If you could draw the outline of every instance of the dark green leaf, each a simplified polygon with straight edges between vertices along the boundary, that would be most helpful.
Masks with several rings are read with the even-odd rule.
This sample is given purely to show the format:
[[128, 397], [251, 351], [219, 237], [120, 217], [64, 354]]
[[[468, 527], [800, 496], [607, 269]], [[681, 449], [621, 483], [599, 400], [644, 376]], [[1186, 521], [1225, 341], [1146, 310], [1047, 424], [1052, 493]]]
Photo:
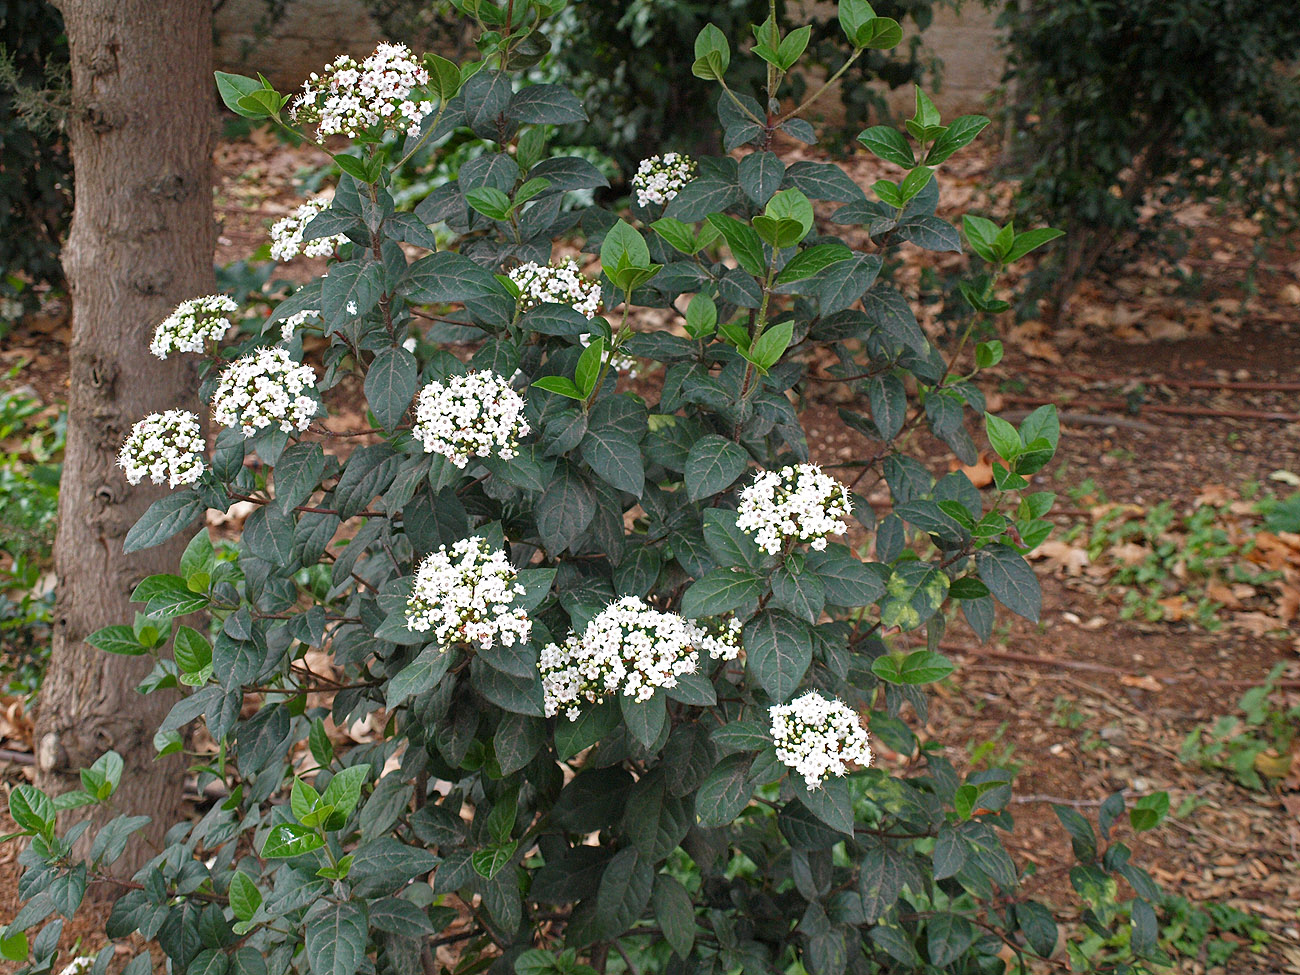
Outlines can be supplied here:
[[1015, 550], [1005, 545], [998, 544], [986, 547], [977, 553], [976, 562], [979, 577], [988, 587], [993, 596], [1010, 610], [1032, 621], [1037, 621], [1041, 611], [1041, 587], [1031, 567]]
[[416, 658], [389, 681], [386, 690], [386, 706], [390, 709], [395, 708], [409, 698], [421, 694], [435, 686], [443, 677], [449, 668], [453, 654], [440, 646], [434, 645], [425, 648]]
[[749, 801], [753, 790], [747, 775], [753, 760], [751, 755], [740, 753], [725, 757], [702, 782], [697, 793], [695, 803], [696, 815], [700, 825], [706, 827], [730, 825]]
[[414, 356], [404, 348], [394, 347], [383, 351], [377, 355], [367, 371], [364, 386], [365, 395], [372, 411], [382, 427], [387, 430], [393, 429], [400, 421], [410, 405], [417, 385], [418, 368]]
[[663, 933], [664, 939], [680, 959], [688, 958], [694, 943], [696, 926], [693, 902], [689, 894], [680, 882], [667, 874], [660, 874], [655, 879], [652, 897], [652, 908], [655, 919]]
[[805, 806], [822, 822], [843, 834], [853, 835], [854, 817], [852, 800], [846, 780], [839, 778], [828, 778], [818, 787], [811, 789], [805, 788], [806, 784], [798, 774], [792, 776], [797, 786], [796, 794], [800, 802]]
[[826, 316], [848, 308], [862, 298], [875, 281], [882, 266], [881, 258], [875, 255], [857, 254], [849, 260], [831, 265], [818, 275], [815, 296], [818, 300], [821, 314]]
[[739, 608], [756, 606], [762, 592], [758, 578], [751, 572], [733, 570], [729, 568], [717, 568], [710, 571], [687, 590], [682, 598], [680, 612], [689, 619], [721, 615]]
[[304, 941], [306, 954], [313, 975], [354, 975], [361, 970], [368, 944], [368, 923], [364, 906], [352, 900], [339, 903], [326, 903], [323, 909], [309, 918], [306, 925]]
[[1018, 925], [1030, 947], [1040, 958], [1048, 958], [1055, 952], [1057, 941], [1057, 927], [1051, 912], [1043, 905], [1033, 900], [1015, 904], [1015, 917]]
[[812, 643], [809, 631], [805, 624], [782, 612], [768, 610], [758, 615], [746, 625], [743, 636], [743, 644], [746, 649], [748, 669], [764, 690], [777, 702], [785, 702], [800, 685], [811, 661]]
[[658, 739], [663, 730], [667, 718], [666, 703], [663, 695], [657, 693], [648, 700], [643, 702], [625, 694], [619, 694], [618, 701], [625, 724], [635, 740], [647, 748], [651, 747]]
[[969, 949], [974, 940], [975, 932], [973, 925], [963, 916], [952, 913], [941, 913], [929, 918], [926, 923], [927, 943], [927, 951], [931, 964], [942, 968], [954, 962]]
[[152, 547], [163, 542], [189, 527], [203, 512], [204, 506], [193, 489], [184, 488], [154, 502], [128, 532], [123, 542], [123, 553], [127, 554]]
[[619, 851], [610, 861], [601, 877], [596, 899], [596, 922], [605, 939], [617, 938], [640, 918], [649, 903], [655, 876], [652, 864], [635, 849], [630, 848]]
[[505, 111], [507, 117], [521, 122], [535, 124], [561, 124], [587, 121], [587, 116], [577, 98], [561, 85], [541, 84], [525, 87], [513, 94]]
[[287, 513], [306, 501], [319, 484], [325, 469], [325, 459], [322, 447], [317, 443], [300, 443], [289, 446], [282, 454], [274, 468], [275, 502], [280, 511]]
[[739, 182], [742, 190], [758, 207], [763, 207], [780, 187], [785, 174], [785, 166], [774, 152], [760, 151], [749, 154], [742, 159], [739, 166]]
[[361, 512], [373, 498], [385, 491], [392, 482], [402, 461], [402, 455], [398, 454], [385, 442], [356, 448], [349, 457], [337, 484], [334, 489], [334, 504], [340, 518], [347, 519]]
[[292, 511], [286, 512], [278, 505], [267, 504], [259, 507], [248, 516], [244, 524], [243, 543], [246, 552], [275, 566], [287, 566], [292, 564], [292, 554], [294, 546], [296, 525]]
[[328, 325], [334, 329], [346, 321], [366, 315], [377, 305], [383, 289], [383, 265], [376, 261], [352, 261], [332, 265], [328, 275], [323, 279], [321, 291], [321, 311]]
[[450, 251], [441, 251], [425, 257], [411, 264], [401, 282], [401, 290], [416, 302], [459, 302], [500, 293], [500, 286], [491, 272], [458, 253]]
[[684, 471], [688, 497], [693, 501], [713, 496], [731, 486], [747, 469], [749, 458], [745, 450], [735, 443], [717, 435], [711, 434], [698, 439], [692, 446], [688, 455]]
[[427, 912], [419, 908], [411, 902], [397, 897], [387, 897], [371, 902], [368, 908], [369, 925], [374, 929], [409, 938], [419, 938], [437, 933], [429, 920]]
[[640, 498], [644, 490], [644, 466], [640, 448], [637, 443], [620, 430], [599, 425], [592, 425], [581, 443], [581, 455], [595, 473], [611, 486]]
[[558, 555], [581, 537], [596, 515], [596, 498], [590, 486], [567, 463], [557, 466], [556, 477], [543, 493], [535, 509], [536, 523], [542, 542], [550, 552]]

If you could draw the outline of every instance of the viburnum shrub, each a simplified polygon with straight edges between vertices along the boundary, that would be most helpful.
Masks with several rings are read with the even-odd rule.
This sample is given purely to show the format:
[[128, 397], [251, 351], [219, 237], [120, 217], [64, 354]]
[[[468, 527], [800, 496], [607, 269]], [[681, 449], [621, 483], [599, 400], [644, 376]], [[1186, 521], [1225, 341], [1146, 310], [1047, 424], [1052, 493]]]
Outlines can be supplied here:
[[[546, 154], [551, 129], [584, 119], [578, 100], [554, 85], [518, 86], [512, 68], [560, 3], [463, 3], [480, 25], [479, 61], [463, 65], [385, 45], [361, 63], [340, 59], [293, 100], [250, 78], [217, 75], [225, 104], [244, 115], [350, 134], [333, 200], [276, 229], [287, 254], [333, 239], [329, 268], [275, 308], [258, 336], [224, 346], [223, 306], [199, 303], [165, 321], [157, 348], [201, 357], [216, 446], [195, 457], [189, 414], [153, 416], [123, 448], [125, 470], [176, 484], [128, 533], [128, 550], [154, 545], [239, 500], [254, 504], [237, 545], [216, 547], [200, 529], [174, 573], [141, 581], [138, 618], [89, 637], [102, 650], [157, 659], [141, 691], [182, 694], [154, 739], [162, 754], [187, 749], [186, 727], [201, 721], [218, 748], [196, 755], [198, 781], [223, 795], [197, 819], [172, 825], [163, 850], [121, 888], [106, 934], [157, 939], [173, 972], [340, 975], [362, 972], [673, 973], [995, 972], [1059, 950], [1051, 913], [1018, 893], [1019, 874], [998, 833], [1011, 828], [1009, 771], [957, 772], [940, 743], [914, 731], [928, 719], [924, 687], [953, 672], [938, 643], [957, 608], [987, 638], [997, 603], [1034, 620], [1041, 594], [1023, 555], [1046, 537], [1052, 496], [1029, 483], [1052, 457], [1059, 433], [1054, 410], [983, 422], [998, 457], [994, 490], [982, 494], [962, 472], [932, 475], [915, 436], [926, 427], [967, 464], [977, 459], [966, 417], [985, 406], [973, 375], [1001, 357], [997, 342], [940, 354], [881, 268], [913, 247], [960, 252], [960, 233], [936, 214], [938, 168], [986, 125], [973, 115], [946, 124], [921, 92], [907, 133], [869, 128], [860, 141], [902, 173], [864, 190], [832, 162], [782, 162], [775, 142], [814, 138], [796, 110], [726, 86], [732, 43], [711, 26], [696, 41], [694, 74], [717, 81], [732, 156], [691, 160], [660, 154], [629, 211], [572, 210], [568, 194], [606, 182], [588, 162]], [[51, 970], [62, 922], [54, 919], [28, 944], [24, 929], [75, 910], [145, 817], [116, 817], [76, 856], [84, 823], [58, 833], [58, 810], [111, 800], [123, 762], [111, 751], [83, 774], [84, 789], [53, 798], [21, 785], [9, 803], [26, 845], [22, 911], [5, 932], [4, 952]], [[1125, 804], [1118, 794], [1101, 807], [1100, 835], [1072, 808], [1060, 810], [1079, 862], [1070, 872], [1088, 924], [1138, 957], [1157, 958], [1152, 881], [1109, 836]], [[800, 420], [799, 402], [823, 380], [849, 385], [864, 405], [839, 414], [872, 445], [854, 460], [818, 469]], [[469, 129], [485, 150], [410, 212], [396, 212], [385, 181], [407, 155]], [[966, 234], [995, 270], [1055, 235], [967, 219]], [[898, 31], [863, 0], [842, 0], [838, 14], [851, 51], [897, 43]], [[808, 36], [755, 27], [773, 93]], [[479, 337], [460, 357], [419, 338], [449, 322]], [[1005, 309], [987, 274], [964, 289], [976, 314]], [[341, 745], [332, 730], [370, 719], [377, 740]], [[1150, 805], [1132, 813], [1135, 830], [1160, 818]], [[115, 953], [111, 944], [88, 967], [103, 975]], [[152, 963], [142, 952], [126, 968], [143, 975]], [[643, 376], [632, 385], [618, 364], [632, 361]]]

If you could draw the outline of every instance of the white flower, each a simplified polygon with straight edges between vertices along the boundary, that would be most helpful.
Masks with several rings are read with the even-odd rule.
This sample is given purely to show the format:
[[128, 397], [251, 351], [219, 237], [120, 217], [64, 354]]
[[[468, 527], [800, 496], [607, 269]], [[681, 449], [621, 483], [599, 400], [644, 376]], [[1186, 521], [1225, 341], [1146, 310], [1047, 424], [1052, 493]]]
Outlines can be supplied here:
[[78, 956], [72, 959], [70, 963], [61, 971], [60, 975], [84, 975], [92, 971], [96, 957], [87, 955], [88, 956]]
[[482, 457], [495, 456], [507, 460], [516, 457], [519, 439], [531, 431], [524, 415], [524, 399], [511, 388], [507, 380], [489, 369], [428, 383], [418, 395], [412, 434], [423, 442], [425, 452], [436, 452], [448, 458], [456, 467], [464, 469], [471, 456]]
[[155, 484], [169, 483], [171, 488], [197, 481], [205, 469], [202, 457], [205, 445], [198, 415], [184, 410], [170, 410], [165, 412], [150, 414], [134, 425], [119, 454], [118, 465], [124, 470], [129, 484], [138, 484], [146, 476]]
[[476, 643], [484, 650], [498, 644], [508, 647], [527, 641], [531, 632], [531, 622], [525, 609], [510, 606], [526, 590], [517, 581], [517, 573], [502, 550], [493, 550], [485, 539], [474, 536], [454, 543], [449, 554], [445, 545], [429, 555], [418, 568], [406, 613], [407, 627], [416, 633], [433, 630], [436, 641], [443, 646], [459, 642]]
[[315, 320], [319, 325], [320, 321], [320, 311], [316, 309], [305, 309], [287, 316], [281, 323], [281, 329], [282, 341], [287, 342], [291, 341], [297, 330], [310, 320]]
[[680, 189], [694, 178], [697, 164], [688, 155], [673, 152], [669, 152], [662, 155], [655, 155], [641, 161], [632, 180], [632, 186], [637, 195], [638, 204], [643, 207], [653, 204], [666, 204], [675, 198]]
[[734, 658], [736, 649], [709, 635], [701, 626], [674, 613], [657, 611], [636, 596], [624, 596], [607, 606], [587, 624], [581, 635], [571, 634], [563, 644], [551, 644], [542, 650], [539, 663], [546, 715], [552, 716], [562, 712], [571, 720], [577, 719], [582, 701], [597, 703], [614, 693], [644, 701], [651, 699], [656, 689], [676, 687], [680, 675], [698, 671], [698, 649], [717, 657]]
[[413, 136], [418, 135], [423, 121], [435, 107], [419, 89], [428, 82], [428, 73], [404, 44], [380, 43], [373, 54], [360, 63], [347, 55], [341, 55], [319, 75], [313, 71], [291, 105], [290, 114], [296, 120], [316, 123], [319, 135], [341, 134], [354, 139], [377, 127], [401, 131]]
[[238, 305], [226, 295], [210, 295], [184, 301], [157, 327], [150, 345], [150, 352], [164, 361], [171, 352], [204, 352], [206, 340], [219, 341], [232, 324], [226, 316], [236, 312]]
[[307, 257], [327, 257], [333, 254], [337, 247], [348, 241], [346, 235], [340, 233], [303, 242], [303, 234], [308, 224], [320, 213], [330, 206], [330, 200], [323, 196], [317, 196], [300, 205], [293, 213], [275, 222], [270, 229], [271, 244], [270, 251], [272, 259], [279, 262], [288, 262], [300, 253]]
[[569, 305], [589, 319], [595, 316], [601, 300], [601, 287], [596, 281], [580, 272], [575, 260], [570, 257], [560, 262], [543, 265], [533, 262], [523, 264], [509, 271], [509, 278], [520, 289], [523, 310], [527, 310], [545, 303], [555, 303]]
[[848, 490], [842, 483], [823, 473], [817, 465], [802, 464], [784, 467], [778, 472], [760, 471], [752, 484], [742, 489], [738, 509], [737, 527], [756, 536], [757, 545], [769, 554], [778, 555], [787, 541], [810, 541], [812, 549], [821, 550], [826, 547], [826, 535], [848, 531], [844, 520], [852, 509]]
[[849, 762], [868, 767], [872, 759], [867, 732], [862, 726], [856, 713], [844, 702], [826, 697], [815, 691], [809, 691], [788, 704], [772, 706], [769, 710], [771, 721], [771, 734], [775, 744], [778, 760], [804, 777], [806, 786], [810, 790], [820, 786], [829, 775], [840, 776], [847, 774]]
[[700, 649], [708, 653], [711, 658], [723, 660], [732, 660], [737, 658], [741, 649], [741, 637], [743, 626], [740, 620], [732, 617], [724, 620], [710, 621], [697, 621], [703, 634], [698, 645]]
[[213, 420], [223, 426], [241, 429], [246, 438], [269, 426], [276, 425], [285, 433], [306, 429], [317, 410], [317, 403], [307, 392], [315, 388], [316, 376], [311, 367], [297, 363], [283, 348], [261, 348], [227, 366], [220, 376], [213, 398]]

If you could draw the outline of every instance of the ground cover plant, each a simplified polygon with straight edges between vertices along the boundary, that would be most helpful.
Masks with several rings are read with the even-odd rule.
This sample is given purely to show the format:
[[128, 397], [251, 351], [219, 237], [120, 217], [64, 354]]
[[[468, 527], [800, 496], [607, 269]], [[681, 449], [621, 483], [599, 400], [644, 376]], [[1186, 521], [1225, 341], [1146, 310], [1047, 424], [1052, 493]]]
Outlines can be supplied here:
[[[906, 246], [959, 251], [964, 237], [935, 213], [938, 173], [987, 123], [974, 115], [945, 122], [921, 91], [906, 132], [869, 128], [860, 141], [901, 173], [864, 191], [832, 163], [783, 163], [775, 147], [812, 129], [775, 95], [808, 35], [756, 25], [766, 90], [735, 90], [726, 81], [736, 39], [707, 26], [695, 41], [693, 74], [720, 84], [719, 112], [737, 156], [652, 159], [627, 214], [566, 208], [566, 194], [605, 182], [587, 162], [546, 152], [549, 128], [582, 121], [582, 105], [556, 85], [516, 86], [516, 62], [558, 3], [463, 4], [481, 30], [478, 61], [463, 65], [386, 44], [360, 64], [341, 58], [290, 98], [253, 79], [219, 74], [218, 90], [233, 111], [352, 143], [333, 157], [342, 173], [330, 206], [272, 229], [280, 259], [332, 238], [329, 269], [274, 308], [261, 334], [229, 340], [236, 309], [198, 295], [158, 326], [156, 353], [200, 357], [217, 441], [208, 451], [196, 416], [175, 410], [142, 418], [122, 449], [123, 477], [171, 486], [127, 536], [133, 551], [189, 530], [204, 510], [254, 504], [237, 547], [214, 547], [205, 529], [194, 535], [176, 572], [140, 582], [138, 616], [90, 637], [102, 651], [155, 657], [145, 693], [182, 693], [154, 741], [161, 753], [193, 749], [185, 729], [199, 720], [217, 747], [194, 754], [199, 782], [223, 793], [199, 821], [174, 824], [164, 850], [130, 879], [111, 875], [141, 816], [58, 829], [59, 811], [113, 801], [123, 762], [111, 751], [82, 774], [82, 789], [54, 798], [20, 785], [8, 805], [24, 843], [23, 909], [4, 931], [0, 948], [35, 973], [54, 969], [61, 927], [95, 883], [120, 890], [106, 933], [156, 939], [174, 972], [429, 971], [453, 944], [447, 967], [537, 975], [599, 971], [997, 972], [1059, 953], [1113, 971], [1159, 960], [1156, 884], [1132, 859], [1126, 835], [1158, 824], [1168, 797], [1108, 798], [1093, 825], [1069, 805], [1057, 809], [1078, 861], [1069, 873], [1091, 932], [1124, 951], [1063, 949], [1049, 909], [1025, 897], [998, 831], [1012, 828], [1010, 770], [993, 766], [962, 775], [907, 722], [928, 715], [924, 688], [954, 670], [937, 645], [957, 610], [979, 635], [991, 632], [996, 602], [1033, 620], [1041, 595], [1024, 555], [1045, 540], [1053, 497], [1030, 482], [1055, 453], [1060, 429], [1050, 406], [1015, 424], [984, 414], [985, 433], [999, 458], [988, 497], [959, 471], [937, 479], [913, 453], [923, 427], [970, 465], [977, 455], [965, 418], [985, 405], [972, 377], [1002, 354], [995, 341], [941, 355], [881, 268]], [[832, 475], [811, 465], [795, 399], [814, 378], [858, 385], [870, 409], [840, 415], [879, 446]], [[395, 209], [386, 180], [422, 142], [436, 146], [467, 128], [489, 149], [409, 212]], [[970, 214], [963, 235], [988, 269], [962, 287], [971, 317], [1005, 310], [993, 273], [1057, 235], [1048, 229], [1017, 232]], [[899, 26], [857, 0], [838, 5], [848, 53], [896, 45]], [[482, 333], [468, 363], [417, 339], [430, 320]], [[378, 741], [338, 750], [329, 729], [374, 715], [385, 731]], [[339, 430], [326, 406], [364, 395], [366, 426]], [[633, 308], [671, 310], [670, 328], [632, 330]], [[814, 201], [863, 246], [821, 233]], [[877, 515], [863, 493], [883, 479], [893, 503]], [[582, 242], [582, 256], [555, 260], [556, 242]], [[109, 945], [86, 966], [103, 975], [116, 953]], [[814, 372], [809, 360], [828, 349], [837, 364]], [[141, 975], [153, 966], [143, 951], [125, 969]], [[440, 247], [437, 224], [457, 236], [457, 249]]]
[[[21, 389], [0, 394], [0, 553], [0, 655], [4, 656], [0, 676], [6, 691], [27, 700], [37, 691], [48, 655], [54, 592], [44, 582], [50, 568], [66, 416], [61, 411], [54, 413]], [[21, 374], [17, 368], [6, 377], [12, 380]]]

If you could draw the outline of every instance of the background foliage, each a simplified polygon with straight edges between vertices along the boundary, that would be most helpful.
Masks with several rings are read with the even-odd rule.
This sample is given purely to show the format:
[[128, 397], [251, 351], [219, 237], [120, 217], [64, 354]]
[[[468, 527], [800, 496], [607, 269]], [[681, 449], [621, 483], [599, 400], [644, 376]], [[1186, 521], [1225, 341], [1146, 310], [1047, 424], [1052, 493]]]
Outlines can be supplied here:
[[1150, 243], [1157, 234], [1172, 230], [1164, 221], [1143, 216], [1144, 195], [1153, 193], [1157, 219], [1169, 204], [1189, 196], [1238, 204], [1273, 231], [1292, 222], [1296, 209], [1295, 156], [1300, 89], [1295, 56], [1300, 47], [1300, 25], [1290, 7], [1267, 0], [1036, 0], [1007, 6], [1003, 20], [1010, 30], [1010, 76], [1014, 113], [1014, 151], [1026, 174], [1018, 207], [1029, 217], [1048, 215], [1068, 230], [1069, 242], [1047, 271], [1055, 280], [1058, 305], [1098, 261], [1122, 261], [1135, 252], [1127, 240]]
[[[21, 98], [14, 89], [21, 87], [36, 92], [57, 84], [66, 71], [67, 51], [61, 16], [46, 0], [0, 0], [0, 37], [4, 38], [0, 60], [0, 157], [5, 161], [0, 170], [0, 274], [0, 298], [23, 291], [26, 283], [13, 275], [22, 270], [33, 281], [60, 284], [59, 246], [71, 211], [71, 169], [67, 150], [51, 121], [35, 125], [19, 116]], [[0, 335], [6, 326], [0, 321]]]

